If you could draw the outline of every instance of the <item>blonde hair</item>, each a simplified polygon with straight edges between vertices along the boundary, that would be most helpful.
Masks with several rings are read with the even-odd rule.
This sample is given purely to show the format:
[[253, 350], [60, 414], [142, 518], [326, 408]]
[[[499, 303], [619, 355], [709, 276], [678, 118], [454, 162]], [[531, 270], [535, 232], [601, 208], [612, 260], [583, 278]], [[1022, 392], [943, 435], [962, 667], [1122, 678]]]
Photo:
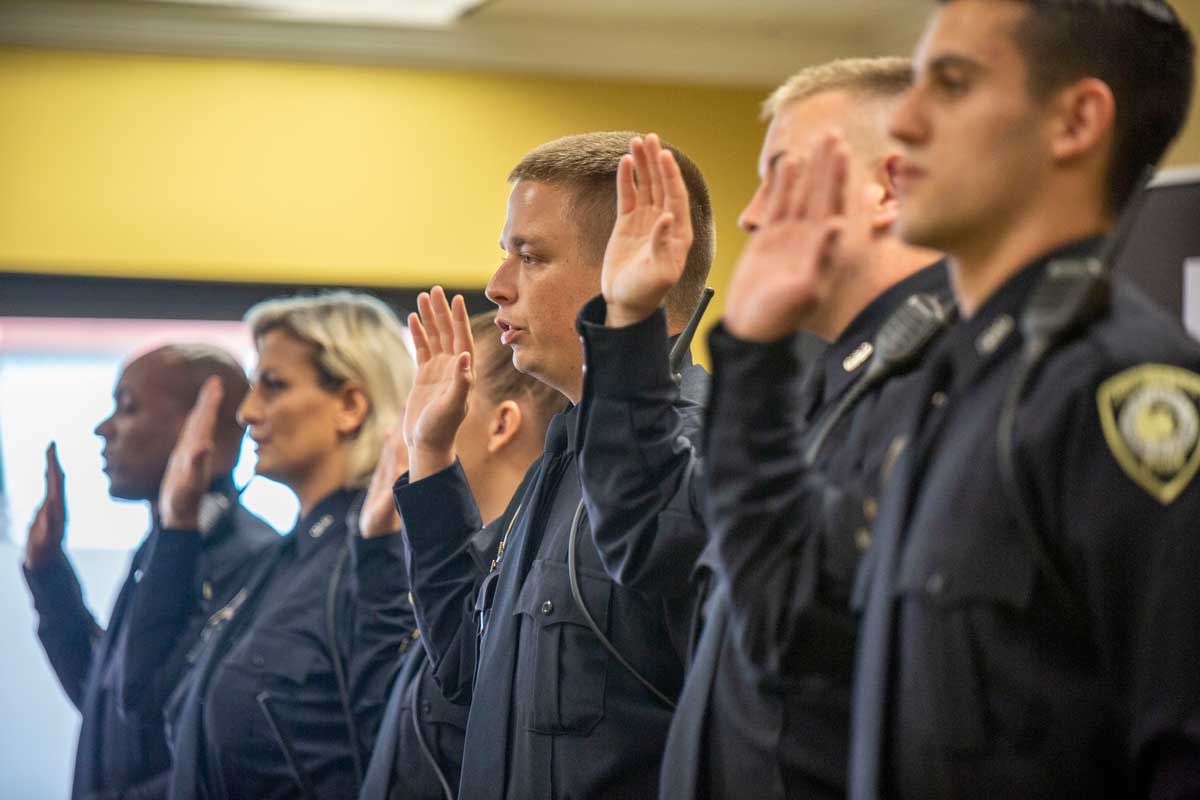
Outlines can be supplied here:
[[914, 78], [911, 59], [900, 57], [842, 59], [807, 68], [795, 74], [779, 87], [762, 103], [761, 119], [768, 120], [775, 117], [785, 105], [828, 92], [840, 91], [866, 98], [877, 99], [897, 97], [911, 87]]
[[365, 294], [347, 291], [333, 291], [314, 296], [276, 298], [256, 304], [244, 316], [256, 343], [271, 330], [280, 330], [312, 347], [311, 360], [322, 385], [331, 391], [350, 381], [360, 387], [368, 400], [368, 413], [352, 442], [345, 486], [359, 488], [369, 484], [387, 430], [401, 424], [404, 405], [414, 382], [415, 364], [406, 346], [403, 326], [390, 308], [380, 300]]

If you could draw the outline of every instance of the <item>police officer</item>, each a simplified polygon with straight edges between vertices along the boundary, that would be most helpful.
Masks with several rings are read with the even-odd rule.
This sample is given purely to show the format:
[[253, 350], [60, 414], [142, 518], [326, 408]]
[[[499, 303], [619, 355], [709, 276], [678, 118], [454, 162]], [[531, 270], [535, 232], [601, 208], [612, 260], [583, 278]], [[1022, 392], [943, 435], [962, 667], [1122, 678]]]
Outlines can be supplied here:
[[[914, 295], [936, 307], [949, 295], [944, 266], [931, 251], [907, 246], [888, 232], [897, 210], [892, 175], [899, 160], [882, 121], [912, 78], [907, 59], [841, 60], [801, 71], [777, 90], [765, 105], [771, 123], [759, 161], [763, 183], [740, 220], [752, 237], [736, 270], [723, 322], [710, 339], [716, 372], [704, 467], [681, 435], [693, 421], [671, 409], [677, 391], [666, 368], [666, 329], [656, 306], [682, 263], [664, 258], [652, 266], [618, 258], [612, 243], [605, 264], [604, 297], [586, 306], [579, 325], [586, 345], [587, 378], [580, 410], [580, 467], [597, 542], [612, 577], [665, 600], [692, 593], [700, 632], [664, 756], [660, 797], [833, 797], [843, 795], [854, 628], [847, 600], [873, 497], [882, 447], [864, 431], [887, 415], [889, 403], [879, 398], [905, 382], [898, 375], [874, 372], [872, 346], [878, 329]], [[838, 196], [838, 248], [827, 264], [803, 263], [804, 238], [820, 234], [788, 200], [801, 192], [795, 162], [815, 150], [808, 168], [825, 179], [809, 183], [814, 205]], [[831, 342], [807, 382], [793, 339], [804, 329]], [[854, 148], [842, 154], [814, 147], [834, 125], [847, 131]], [[638, 492], [674, 497], [657, 516], [638, 515]], [[702, 555], [687, 546], [706, 542], [700, 508], [709, 506], [713, 540]], [[649, 197], [629, 185], [630, 215]], [[653, 187], [665, 177], [649, 178], [634, 163], [638, 187]], [[816, 458], [807, 457], [810, 442], [828, 427]], [[942, 318], [930, 318], [932, 335]]]
[[[252, 572], [238, 594], [210, 616], [188, 676], [174, 694], [166, 712], [173, 758], [169, 794], [171, 798], [278, 797], [355, 797], [397, 666], [397, 649], [415, 626], [405, 591], [395, 592], [395, 575], [404, 573], [403, 551], [395, 537], [364, 538], [356, 533], [358, 513], [379, 458], [385, 431], [397, 424], [413, 376], [397, 317], [380, 300], [348, 291], [266, 301], [246, 315], [259, 354], [255, 378], [238, 411], [257, 447], [256, 472], [280, 481], [295, 492], [302, 511], [294, 529], [253, 562]], [[157, 643], [174, 641], [191, 597], [179, 587], [178, 576], [192, 569], [198, 510], [194, 488], [204, 482], [206, 436], [197, 429], [173, 457], [167, 481], [173, 488], [163, 508], [164, 544], [146, 566], [143, 585], [154, 602], [135, 599], [131, 620], [144, 654]]]
[[[184, 673], [186, 651], [195, 644], [207, 615], [229, 599], [245, 578], [247, 561], [276, 538], [272, 529], [240, 505], [230, 477], [240, 449], [243, 430], [234, 413], [248, 386], [241, 368], [228, 353], [207, 345], [180, 344], [158, 348], [132, 360], [123, 369], [114, 390], [115, 411], [95, 428], [104, 441], [105, 467], [112, 497], [149, 503], [153, 527], [136, 551], [105, 630], [101, 629], [85, 606], [82, 589], [63, 548], [67, 511], [63, 491], [64, 477], [53, 443], [47, 451], [46, 496], [34, 519], [27, 538], [24, 572], [39, 617], [38, 636], [65, 691], [82, 716], [72, 789], [72, 798], [152, 798], [164, 796], [169, 756], [163, 731], [162, 702]], [[145, 590], [138, 581], [161, 540], [160, 489], [168, 460], [203, 381], [214, 375], [224, 387], [224, 403], [214, 396], [205, 405], [212, 426], [211, 479], [201, 487], [204, 536], [197, 541], [197, 570], [183, 579], [185, 589], [198, 598], [194, 609], [184, 620], [180, 638], [149, 668], [127, 663], [118, 642], [128, 637], [130, 606]], [[130, 686], [125, 682], [137, 672], [145, 686]], [[138, 703], [126, 706], [128, 696], [138, 694]]]
[[[566, 399], [554, 389], [513, 369], [510, 353], [495, 338], [495, 311], [471, 317], [471, 330], [477, 341], [478, 381], [472, 392], [466, 418], [456, 437], [456, 448], [482, 518], [499, 522], [485, 527], [468, 546], [482, 578], [496, 552], [500, 535], [516, 510], [513, 498], [531, 464], [540, 454], [549, 420], [565, 406]], [[401, 668], [391, 691], [359, 800], [443, 800], [455, 797], [461, 771], [462, 749], [469, 705], [447, 701], [434, 679], [418, 630], [401, 644]], [[364, 538], [400, 533], [400, 523], [391, 494], [392, 485], [407, 466], [407, 454], [399, 429], [388, 439], [382, 459], [391, 461], [389, 469], [376, 470], [376, 478], [383, 481], [379, 492], [371, 491], [381, 502], [363, 509], [360, 528]], [[404, 575], [397, 575], [397, 592], [407, 591]]]
[[[421, 319], [411, 318], [420, 374], [406, 413], [405, 434], [410, 449], [410, 482], [397, 486], [396, 498], [405, 526], [417, 613], [436, 676], [445, 692], [474, 691], [466, 737], [460, 794], [464, 797], [648, 797], [656, 793], [660, 758], [671, 712], [669, 701], [681, 685], [684, 653], [670, 644], [685, 638], [670, 629], [679, 623], [662, 604], [614, 583], [606, 576], [582, 515], [576, 459], [577, 412], [574, 408], [551, 421], [543, 455], [530, 471], [515, 520], [502, 539], [495, 571], [479, 586], [474, 563], [460, 551], [481, 524], [455, 453], [454, 442], [472, 377], [471, 338], [462, 301], [449, 306], [440, 288], [420, 298]], [[603, 133], [568, 137], [533, 150], [515, 169], [502, 241], [506, 256], [486, 289], [498, 308], [499, 341], [512, 349], [514, 365], [578, 402], [583, 387], [582, 352], [572, 324], [583, 302], [599, 293], [603, 255], [616, 214], [616, 171], [630, 145], [631, 134]], [[679, 153], [657, 155], [682, 172], [692, 200], [661, 227], [671, 246], [689, 253], [689, 278], [668, 302], [672, 329], [680, 331], [700, 296], [712, 257], [711, 209], [700, 172]], [[440, 662], [479, 636], [477, 669], [459, 660], [447, 671]], [[479, 615], [464, 614], [464, 605], [473, 601]]]
[[1193, 81], [1193, 44], [1172, 10], [1161, 0], [1060, 2], [953, 0], [938, 7], [916, 52], [916, 83], [893, 115], [890, 129], [903, 145], [899, 231], [906, 240], [948, 251], [963, 321], [945, 337], [904, 414], [909, 420], [876, 524], [875, 541], [861, 581], [866, 600], [852, 706], [851, 797], [1200, 797], [1200, 593], [1195, 579], [1200, 563], [1200, 482], [1194, 481], [1200, 437], [1200, 351], [1175, 321], [1120, 279], [1110, 280], [1098, 261], [1098, 242], [1137, 187], [1139, 173], [1159, 159], [1185, 118]]

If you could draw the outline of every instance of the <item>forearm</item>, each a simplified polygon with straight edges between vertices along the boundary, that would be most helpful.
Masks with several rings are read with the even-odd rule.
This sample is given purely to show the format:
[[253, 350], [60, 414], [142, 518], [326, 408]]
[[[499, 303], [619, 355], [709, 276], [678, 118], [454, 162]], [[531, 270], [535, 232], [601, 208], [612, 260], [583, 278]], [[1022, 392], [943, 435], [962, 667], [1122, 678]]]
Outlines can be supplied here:
[[83, 687], [91, 662], [94, 646], [103, 632], [84, 603], [81, 585], [68, 559], [63, 553], [34, 569], [23, 567], [24, 576], [32, 597], [35, 611], [38, 615], [38, 635], [48, 659], [68, 697], [78, 707], [82, 700]]
[[463, 658], [463, 653], [473, 652], [475, 635], [469, 610], [473, 608], [475, 595], [482, 577], [476, 562], [469, 552], [469, 540], [482, 527], [479, 514], [460, 464], [456, 464], [413, 484], [402, 478], [395, 490], [396, 502], [404, 523], [404, 541], [408, 580], [422, 642], [431, 658], [431, 668], [447, 698], [469, 698], [473, 679], [474, 662]]
[[669, 361], [670, 341], [661, 309], [642, 322], [616, 329], [604, 325], [606, 309], [603, 298], [596, 298], [582, 309], [577, 326], [585, 343], [585, 378], [579, 418], [579, 468], [591, 528], [604, 568], [616, 582], [657, 596], [686, 594], [693, 568], [708, 539], [697, 499], [702, 464], [696, 451], [702, 420], [702, 398], [683, 399], [671, 373]]

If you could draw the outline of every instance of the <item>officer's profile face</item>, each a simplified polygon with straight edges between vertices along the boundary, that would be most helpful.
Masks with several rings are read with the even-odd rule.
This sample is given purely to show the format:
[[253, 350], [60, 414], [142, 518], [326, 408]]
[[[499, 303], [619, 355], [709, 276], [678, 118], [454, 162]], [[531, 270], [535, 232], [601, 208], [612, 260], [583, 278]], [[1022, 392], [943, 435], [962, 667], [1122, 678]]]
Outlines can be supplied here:
[[886, 138], [887, 103], [864, 101], [843, 91], [826, 91], [782, 105], [772, 119], [765, 136], [758, 163], [759, 187], [739, 217], [739, 224], [746, 232], [753, 233], [761, 223], [767, 197], [768, 180], [785, 159], [804, 161], [824, 138], [836, 130], [846, 138], [850, 153], [846, 186], [846, 211], [850, 221], [843, 233], [839, 249], [839, 277], [846, 277], [861, 260], [862, 248], [869, 244], [871, 232], [871, 211], [879, 206], [884, 190], [876, 179], [868, 161], [875, 151], [883, 151]]
[[103, 439], [104, 471], [109, 479], [111, 497], [132, 500], [151, 500], [156, 498], [170, 454], [194, 398], [180, 397], [181, 388], [172, 373], [172, 365], [161, 351], [153, 351], [134, 360], [123, 369], [114, 388], [114, 411], [95, 428], [95, 433]]
[[295, 491], [316, 475], [330, 468], [333, 459], [344, 457], [343, 438], [339, 432], [340, 418], [344, 408], [339, 392], [322, 384], [319, 373], [312, 360], [312, 346], [278, 328], [266, 332], [257, 342], [258, 360], [249, 391], [237, 413], [246, 426], [257, 453], [256, 472], [282, 483]]
[[1038, 189], [1051, 164], [1046, 118], [1028, 91], [1028, 71], [1013, 36], [1029, 10], [1023, 3], [1006, 0], [955, 0], [937, 9], [915, 53], [915, 84], [895, 108], [889, 130], [900, 143], [903, 162], [896, 175], [900, 204], [897, 232], [908, 242], [962, 255], [978, 243], [1000, 238]]
[[600, 292], [601, 263], [591, 263], [583, 252], [580, 227], [569, 218], [573, 190], [566, 186], [522, 179], [513, 185], [508, 202], [507, 215], [500, 242], [504, 257], [488, 284], [485, 293], [498, 307], [496, 318], [500, 343], [512, 349], [514, 366], [577, 401], [582, 379], [582, 348], [573, 323], [582, 305]]

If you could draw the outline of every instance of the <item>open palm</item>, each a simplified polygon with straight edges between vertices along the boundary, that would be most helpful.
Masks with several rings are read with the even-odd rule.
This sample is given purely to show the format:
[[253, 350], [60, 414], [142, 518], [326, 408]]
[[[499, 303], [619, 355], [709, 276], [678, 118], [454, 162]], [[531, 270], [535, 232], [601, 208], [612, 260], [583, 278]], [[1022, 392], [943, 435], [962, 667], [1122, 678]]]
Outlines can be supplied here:
[[474, 354], [473, 339], [464, 300], [461, 296], [455, 296], [452, 304], [447, 302], [444, 290], [435, 286], [429, 294], [423, 293], [418, 297], [419, 316], [411, 313], [408, 320], [416, 352], [417, 372], [413, 388], [407, 401], [404, 420], [404, 438], [409, 450], [411, 480], [418, 480], [451, 464], [455, 460], [454, 439], [467, 413], [469, 391], [474, 382], [473, 358]]
[[609, 322], [618, 326], [632, 324], [647, 317], [661, 305], [666, 295], [682, 276], [693, 238], [687, 190], [673, 154], [663, 148], [657, 136], [651, 133], [645, 139], [635, 138], [631, 141], [631, 154], [623, 157], [619, 165], [617, 180], [617, 219], [606, 249], [601, 279], [602, 291], [609, 308]]

